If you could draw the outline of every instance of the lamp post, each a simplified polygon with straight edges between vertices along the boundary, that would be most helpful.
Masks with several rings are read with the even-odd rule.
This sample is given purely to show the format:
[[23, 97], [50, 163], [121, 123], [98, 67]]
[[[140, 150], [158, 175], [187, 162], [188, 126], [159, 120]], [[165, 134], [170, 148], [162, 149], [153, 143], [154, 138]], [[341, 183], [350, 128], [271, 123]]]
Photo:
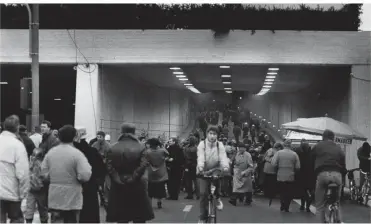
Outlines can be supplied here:
[[39, 4], [32, 4], [32, 11], [27, 3], [26, 7], [28, 11], [29, 21], [29, 54], [31, 58], [32, 85], [32, 102], [31, 123], [31, 129], [39, 125]]

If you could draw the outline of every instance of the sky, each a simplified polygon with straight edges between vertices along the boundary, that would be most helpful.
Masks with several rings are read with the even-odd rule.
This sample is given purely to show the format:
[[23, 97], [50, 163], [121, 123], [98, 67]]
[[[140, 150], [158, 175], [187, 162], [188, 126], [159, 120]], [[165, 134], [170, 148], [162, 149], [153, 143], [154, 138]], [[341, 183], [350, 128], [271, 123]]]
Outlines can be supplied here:
[[360, 27], [361, 30], [364, 31], [371, 31], [371, 3], [366, 3], [368, 4], [364, 4], [362, 10], [363, 10], [363, 14], [361, 15], [361, 19], [362, 23]]

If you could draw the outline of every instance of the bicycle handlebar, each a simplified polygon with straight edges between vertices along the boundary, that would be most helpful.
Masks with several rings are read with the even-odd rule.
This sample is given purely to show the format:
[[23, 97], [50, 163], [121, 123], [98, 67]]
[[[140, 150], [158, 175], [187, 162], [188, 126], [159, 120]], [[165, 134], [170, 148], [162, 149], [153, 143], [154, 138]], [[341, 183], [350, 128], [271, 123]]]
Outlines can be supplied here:
[[361, 169], [360, 172], [365, 175], [370, 175], [370, 172], [363, 172]]
[[347, 173], [348, 173], [360, 170], [360, 168], [356, 168], [348, 170], [347, 169]]
[[207, 171], [205, 171], [197, 175], [198, 177], [206, 179], [218, 179], [222, 177], [222, 175], [221, 174], [213, 175], [212, 173], [216, 172], [214, 171], [219, 171], [220, 173], [224, 172], [219, 168], [215, 168]]

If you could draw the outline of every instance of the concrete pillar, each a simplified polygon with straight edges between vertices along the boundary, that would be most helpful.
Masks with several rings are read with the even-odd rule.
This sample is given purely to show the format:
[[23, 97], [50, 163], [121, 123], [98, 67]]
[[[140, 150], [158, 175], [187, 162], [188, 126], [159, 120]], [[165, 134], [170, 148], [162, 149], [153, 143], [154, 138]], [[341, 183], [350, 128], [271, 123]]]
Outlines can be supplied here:
[[90, 67], [86, 67], [85, 65], [78, 65], [76, 70], [77, 74], [76, 79], [76, 88], [75, 111], [75, 127], [85, 127], [87, 130], [89, 140], [95, 137], [97, 131], [100, 130], [100, 107], [99, 94], [100, 90], [99, 85], [99, 68], [97, 64], [90, 64]]
[[[353, 65], [351, 71], [350, 85], [349, 92], [349, 125], [367, 137], [370, 143], [371, 137], [371, 96], [370, 98], [371, 90], [371, 84], [369, 80], [371, 79], [371, 65]], [[346, 149], [346, 163], [348, 169], [358, 167], [359, 161], [356, 154], [358, 148], [364, 143], [361, 141], [353, 141], [353, 144]]]
[[353, 65], [352, 68], [352, 72], [350, 84], [349, 98], [350, 96], [349, 105], [349, 125], [363, 134], [371, 140], [371, 127], [370, 123], [371, 119], [371, 96], [370, 98], [371, 90], [371, 81], [370, 83], [371, 75], [371, 65]]

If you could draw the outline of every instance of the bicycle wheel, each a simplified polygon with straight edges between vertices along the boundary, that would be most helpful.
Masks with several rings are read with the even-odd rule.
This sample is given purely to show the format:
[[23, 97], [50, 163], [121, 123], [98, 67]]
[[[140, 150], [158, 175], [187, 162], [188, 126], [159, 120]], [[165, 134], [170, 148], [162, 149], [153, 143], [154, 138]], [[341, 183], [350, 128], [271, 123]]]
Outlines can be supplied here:
[[210, 201], [209, 202], [208, 213], [209, 211], [207, 223], [216, 223], [216, 216], [217, 212], [216, 205], [216, 200], [214, 199]]
[[364, 205], [368, 206], [369, 197], [370, 185], [368, 181], [366, 181], [363, 185], [361, 189], [361, 195], [363, 202]]
[[358, 197], [357, 186], [356, 188], [355, 184], [353, 180], [352, 181], [351, 180], [349, 184], [350, 188], [350, 197], [351, 201], [355, 201], [358, 200], [357, 195]]
[[328, 223], [337, 223], [336, 212], [334, 209], [332, 209], [329, 211], [328, 218]]

